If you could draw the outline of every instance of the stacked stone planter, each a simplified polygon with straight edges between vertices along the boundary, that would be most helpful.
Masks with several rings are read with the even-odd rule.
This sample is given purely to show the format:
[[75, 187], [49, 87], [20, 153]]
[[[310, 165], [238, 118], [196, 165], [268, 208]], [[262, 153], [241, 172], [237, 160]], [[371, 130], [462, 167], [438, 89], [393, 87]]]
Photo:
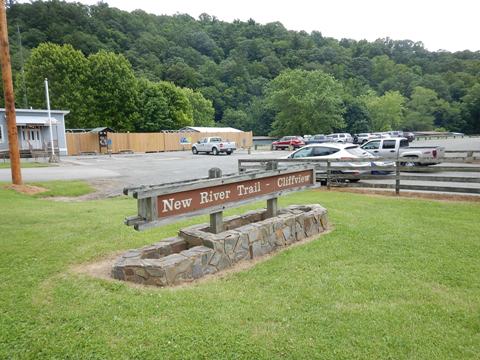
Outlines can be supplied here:
[[169, 286], [196, 279], [208, 274], [212, 274], [232, 266], [239, 261], [258, 258], [277, 249], [285, 247], [293, 243], [321, 233], [328, 228], [327, 210], [318, 204], [301, 206], [293, 205], [279, 211], [278, 216], [266, 219], [266, 210], [261, 210], [248, 212], [242, 215], [229, 217], [224, 219], [224, 232], [217, 234], [208, 233], [208, 224], [204, 224], [193, 226], [180, 230], [178, 237], [165, 239], [152, 245], [136, 250], [129, 251], [121, 256], [114, 264], [112, 270], [112, 276], [117, 279], [148, 285]]

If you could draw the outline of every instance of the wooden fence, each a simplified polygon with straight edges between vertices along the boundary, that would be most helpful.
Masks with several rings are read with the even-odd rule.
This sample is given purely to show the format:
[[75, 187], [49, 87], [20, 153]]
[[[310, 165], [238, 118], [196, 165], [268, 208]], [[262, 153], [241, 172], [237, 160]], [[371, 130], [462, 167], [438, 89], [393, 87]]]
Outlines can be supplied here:
[[[224, 133], [220, 132], [210, 133], [186, 132], [179, 132], [175, 133], [108, 133], [107, 138], [111, 144], [107, 149], [106, 147], [100, 148], [99, 141], [99, 137], [97, 133], [66, 133], [67, 143], [68, 155], [78, 155], [84, 153], [96, 153], [109, 151], [113, 153], [128, 152], [159, 152], [170, 151], [191, 150], [191, 144], [204, 137], [209, 137], [218, 136], [225, 140], [232, 141], [236, 143], [237, 148], [247, 148], [252, 146], [252, 132]], [[181, 142], [182, 138], [189, 143]]]
[[[334, 186], [390, 189], [394, 189], [397, 194], [402, 190], [411, 190], [476, 194], [480, 194], [480, 166], [471, 164], [469, 159], [449, 158], [437, 159], [433, 161], [448, 161], [448, 164], [439, 164], [432, 166], [404, 166], [408, 164], [418, 163], [410, 158], [398, 158], [393, 161], [386, 159], [374, 159], [375, 163], [364, 167], [355, 166], [355, 163], [365, 163], [365, 159], [340, 160], [287, 159], [238, 159], [239, 172], [265, 169], [275, 163], [279, 168], [291, 165], [302, 163], [306, 165], [315, 165], [317, 181], [321, 181], [329, 188]], [[388, 162], [388, 166], [374, 165], [383, 161]], [[444, 183], [438, 185], [435, 183]], [[468, 186], [461, 184], [469, 184]]]

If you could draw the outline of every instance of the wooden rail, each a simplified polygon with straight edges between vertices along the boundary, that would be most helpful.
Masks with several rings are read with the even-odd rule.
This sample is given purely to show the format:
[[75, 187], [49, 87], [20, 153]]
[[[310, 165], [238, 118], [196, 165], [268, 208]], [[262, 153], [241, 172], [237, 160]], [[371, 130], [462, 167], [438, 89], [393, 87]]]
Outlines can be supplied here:
[[[470, 160], [464, 159], [450, 160], [449, 158], [435, 159], [435, 162], [444, 161], [451, 164], [439, 164], [431, 166], [418, 166], [420, 162], [407, 158], [400, 158], [393, 160], [375, 158], [367, 160], [363, 159], [335, 160], [319, 159], [239, 159], [238, 164], [239, 172], [246, 172], [263, 170], [272, 164], [280, 168], [301, 164], [306, 165], [313, 165], [315, 168], [317, 180], [323, 183], [329, 189], [334, 186], [394, 189], [397, 194], [402, 190], [411, 190], [476, 194], [480, 194], [480, 186], [474, 188], [475, 184], [480, 184], [480, 165], [470, 164]], [[370, 165], [360, 166], [354, 163], [368, 163], [374, 161]], [[473, 187], [462, 186], [455, 184], [469, 184]], [[382, 182], [365, 182], [365, 181], [382, 180]], [[415, 184], [409, 184], [404, 181], [415, 181]], [[440, 183], [448, 183], [453, 185], [449, 186]], [[432, 182], [440, 184], [429, 184], [425, 182]], [[413, 165], [417, 166], [405, 166], [405, 164]], [[392, 183], [385, 183], [385, 181], [392, 181]]]

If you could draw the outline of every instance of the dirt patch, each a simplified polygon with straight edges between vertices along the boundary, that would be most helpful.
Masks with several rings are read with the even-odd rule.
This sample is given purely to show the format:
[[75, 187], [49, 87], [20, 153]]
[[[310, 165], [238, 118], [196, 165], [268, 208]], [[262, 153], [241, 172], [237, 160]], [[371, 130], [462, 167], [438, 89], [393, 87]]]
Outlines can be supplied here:
[[24, 194], [30, 195], [34, 195], [40, 193], [46, 192], [49, 190], [47, 189], [42, 187], [30, 185], [20, 185], [10, 184], [12, 185], [7, 185], [3, 186], [3, 188], [16, 191], [17, 192]]
[[166, 287], [160, 287], [149, 285], [144, 285], [138, 284], [128, 281], [117, 280], [112, 278], [110, 273], [115, 260], [126, 251], [113, 253], [107, 257], [92, 263], [80, 264], [76, 265], [71, 268], [71, 272], [114, 282], [120, 282], [131, 287], [141, 289], [176, 289], [185, 288], [206, 282], [224, 278], [231, 274], [250, 269], [257, 264], [265, 261], [282, 252], [292, 248], [306, 244], [334, 230], [331, 226], [329, 229], [320, 234], [299, 241], [292, 244], [287, 247], [281, 248], [266, 255], [250, 260], [240, 261], [231, 267], [213, 274], [206, 275], [198, 279], [177, 285]]
[[[405, 191], [401, 191], [398, 197], [393, 191], [383, 190], [361, 189], [357, 188], [333, 188], [329, 191], [343, 192], [362, 194], [373, 196], [383, 196], [404, 198], [425, 199], [443, 201], [455, 201], [480, 202], [480, 196], [470, 195], [443, 194], [439, 193], [411, 192]], [[329, 190], [316, 190], [319, 191], [327, 191]]]

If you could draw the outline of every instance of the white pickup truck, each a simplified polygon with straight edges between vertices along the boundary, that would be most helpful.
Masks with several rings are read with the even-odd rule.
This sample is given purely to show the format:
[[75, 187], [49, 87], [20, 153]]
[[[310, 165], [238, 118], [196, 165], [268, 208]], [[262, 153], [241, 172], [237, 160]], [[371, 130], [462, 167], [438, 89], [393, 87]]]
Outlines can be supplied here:
[[225, 153], [230, 156], [236, 149], [235, 142], [224, 141], [219, 137], [207, 137], [201, 139], [196, 143], [192, 145], [192, 153], [197, 154], [201, 152], [204, 152], [208, 154], [218, 155], [220, 153]]
[[410, 147], [407, 138], [397, 137], [395, 138], [374, 139], [367, 142], [360, 147], [375, 156], [376, 156], [386, 159], [395, 159], [399, 157], [404, 158], [411, 158], [413, 162], [406, 162], [401, 165], [409, 165], [413, 166], [418, 165], [431, 165], [440, 163], [440, 159], [444, 158], [445, 150], [443, 147], [433, 146], [435, 147]]

